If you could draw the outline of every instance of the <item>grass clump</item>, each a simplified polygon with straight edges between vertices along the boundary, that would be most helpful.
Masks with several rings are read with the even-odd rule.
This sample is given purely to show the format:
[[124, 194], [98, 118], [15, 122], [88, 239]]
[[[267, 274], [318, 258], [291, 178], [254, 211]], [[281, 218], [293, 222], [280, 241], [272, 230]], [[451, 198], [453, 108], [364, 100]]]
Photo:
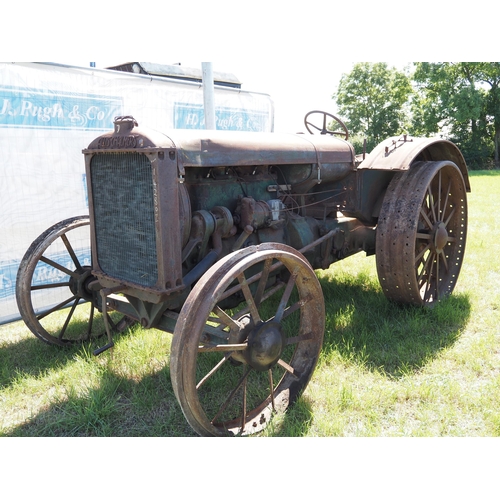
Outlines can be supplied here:
[[[288, 412], [275, 418], [261, 436], [500, 436], [500, 294], [500, 240], [493, 235], [500, 234], [500, 220], [494, 214], [500, 213], [500, 172], [478, 172], [471, 172], [472, 191], [469, 197], [469, 227], [463, 268], [453, 295], [431, 309], [398, 306], [387, 301], [378, 283], [374, 259], [358, 255], [335, 264], [329, 270], [317, 272], [325, 297], [326, 325], [323, 347], [317, 367], [305, 392]], [[22, 322], [0, 326], [0, 436], [194, 436], [174, 396], [169, 374], [171, 335], [157, 330], [146, 330], [137, 325], [115, 338], [115, 348], [96, 357], [92, 353], [99, 342], [60, 349], [42, 343], [29, 332]]]

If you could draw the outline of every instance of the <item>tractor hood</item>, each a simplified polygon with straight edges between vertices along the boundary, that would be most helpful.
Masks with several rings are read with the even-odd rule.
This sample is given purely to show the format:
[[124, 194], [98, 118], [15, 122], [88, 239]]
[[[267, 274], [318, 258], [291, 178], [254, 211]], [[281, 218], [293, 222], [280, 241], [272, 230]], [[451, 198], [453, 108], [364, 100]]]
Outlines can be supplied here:
[[289, 134], [200, 130], [174, 130], [166, 133], [179, 152], [179, 167], [194, 166], [204, 167], [227, 166], [299, 164], [312, 164], [353, 163], [355, 157], [353, 147], [348, 143], [338, 138], [298, 134]]
[[180, 173], [184, 175], [184, 167], [212, 167], [261, 165], [334, 164], [343, 163], [354, 167], [355, 155], [352, 145], [345, 141], [336, 137], [316, 135], [246, 132], [230, 131], [173, 129], [160, 132], [140, 127], [132, 117], [120, 117], [115, 122], [114, 131], [102, 135], [93, 141], [83, 153], [91, 153], [97, 150], [117, 150], [131, 148], [144, 152], [157, 148], [176, 149], [178, 156], [178, 166]]

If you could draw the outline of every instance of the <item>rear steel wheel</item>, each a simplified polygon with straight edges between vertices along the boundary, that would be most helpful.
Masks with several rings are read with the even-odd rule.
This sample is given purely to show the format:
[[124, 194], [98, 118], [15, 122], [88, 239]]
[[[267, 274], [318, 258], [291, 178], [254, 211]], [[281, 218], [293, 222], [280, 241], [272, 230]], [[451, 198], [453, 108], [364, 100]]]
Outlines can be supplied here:
[[315, 367], [322, 345], [325, 317], [322, 290], [312, 268], [302, 255], [286, 245], [268, 243], [235, 252], [213, 266], [194, 287], [181, 311], [174, 333], [171, 357], [171, 372], [174, 391], [186, 418], [195, 431], [201, 435], [245, 435], [260, 431], [268, 424], [273, 412], [284, 412], [307, 385]]
[[[91, 262], [89, 220], [89, 216], [77, 216], [60, 222], [50, 227], [33, 242], [23, 257], [18, 271], [16, 285], [16, 298], [21, 317], [34, 335], [47, 343], [62, 346], [91, 339], [106, 334], [96, 299], [96, 293], [91, 290], [89, 285], [95, 280], [91, 274]], [[121, 331], [131, 324], [129, 320], [120, 316], [108, 317], [116, 330]]]
[[392, 180], [385, 195], [379, 218], [376, 236], [376, 259], [378, 276], [385, 295], [391, 300], [398, 302], [419, 305], [431, 305], [452, 293], [460, 271], [464, 255], [467, 229], [467, 207], [465, 182], [459, 169], [454, 163], [447, 161], [423, 162], [414, 165], [407, 171], [397, 173]]

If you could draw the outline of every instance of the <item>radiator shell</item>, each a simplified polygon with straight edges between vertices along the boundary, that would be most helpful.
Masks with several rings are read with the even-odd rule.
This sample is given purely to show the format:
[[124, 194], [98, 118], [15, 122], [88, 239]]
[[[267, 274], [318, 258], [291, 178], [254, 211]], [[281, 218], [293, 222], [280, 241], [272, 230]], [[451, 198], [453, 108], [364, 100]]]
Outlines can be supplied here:
[[162, 133], [155, 137], [144, 134], [137, 128], [126, 130], [122, 127], [122, 134], [115, 132], [100, 137], [93, 141], [88, 149], [84, 150], [89, 200], [93, 275], [97, 277], [102, 285], [109, 288], [123, 287], [127, 294], [155, 303], [162, 301], [166, 296], [183, 289], [181, 256], [182, 250], [182, 230], [179, 213], [179, 179], [176, 148]]

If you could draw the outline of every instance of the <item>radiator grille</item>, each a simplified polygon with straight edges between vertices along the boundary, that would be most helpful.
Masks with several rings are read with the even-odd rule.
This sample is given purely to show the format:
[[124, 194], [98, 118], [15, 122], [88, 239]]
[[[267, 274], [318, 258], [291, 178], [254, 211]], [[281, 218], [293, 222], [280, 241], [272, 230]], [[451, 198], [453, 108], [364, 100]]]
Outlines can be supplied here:
[[102, 271], [111, 277], [146, 286], [152, 286], [156, 284], [158, 277], [152, 172], [151, 163], [145, 155], [138, 153], [104, 153], [93, 155], [91, 162], [91, 176], [97, 251], [97, 260]]

